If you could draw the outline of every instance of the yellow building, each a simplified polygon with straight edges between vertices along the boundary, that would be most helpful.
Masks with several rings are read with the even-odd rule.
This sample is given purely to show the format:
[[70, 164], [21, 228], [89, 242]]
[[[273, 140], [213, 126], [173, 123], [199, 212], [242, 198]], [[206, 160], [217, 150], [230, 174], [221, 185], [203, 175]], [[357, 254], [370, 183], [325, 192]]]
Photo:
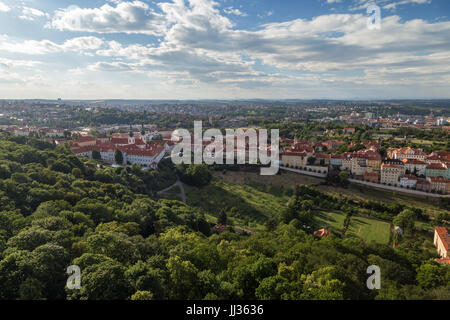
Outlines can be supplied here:
[[282, 155], [281, 159], [282, 165], [286, 167], [297, 168], [302, 168], [306, 167], [307, 163], [307, 159], [308, 157], [306, 153], [304, 152], [297, 152], [285, 151]]

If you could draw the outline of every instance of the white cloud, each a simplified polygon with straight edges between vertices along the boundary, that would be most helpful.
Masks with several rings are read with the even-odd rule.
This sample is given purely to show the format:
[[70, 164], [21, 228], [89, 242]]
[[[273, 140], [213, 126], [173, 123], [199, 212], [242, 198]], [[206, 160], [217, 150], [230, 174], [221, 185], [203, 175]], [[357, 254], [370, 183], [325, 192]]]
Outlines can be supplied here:
[[0, 67], [7, 68], [15, 68], [19, 67], [28, 68], [32, 68], [42, 63], [38, 61], [28, 60], [16, 60], [12, 59], [0, 58]]
[[[235, 94], [246, 94], [263, 90], [262, 95], [269, 95], [270, 91], [263, 88], [272, 88], [277, 95], [291, 94], [300, 88], [308, 87], [310, 94], [320, 94], [320, 86], [334, 87], [337, 94], [341, 88], [368, 90], [373, 87], [406, 88], [433, 86], [433, 92], [449, 84], [450, 72], [450, 22], [429, 22], [418, 19], [406, 21], [395, 15], [383, 16], [380, 30], [369, 30], [366, 25], [367, 19], [365, 12], [356, 14], [331, 14], [318, 16], [311, 19], [298, 19], [262, 25], [252, 31], [237, 28], [226, 15], [226, 8], [221, 10], [217, 3], [207, 0], [176, 0], [158, 4], [159, 14], [140, 1], [127, 2], [113, 1], [115, 5], [105, 5], [93, 9], [69, 8], [57, 11], [49, 26], [57, 29], [98, 33], [127, 33], [158, 34], [160, 42], [150, 45], [139, 43], [126, 45], [116, 40], [105, 41], [96, 37], [80, 37], [57, 43], [47, 40], [29, 40], [18, 42], [0, 36], [0, 50], [8, 52], [39, 54], [73, 51], [92, 56], [85, 64], [70, 68], [70, 74], [79, 77], [90, 77], [89, 82], [97, 75], [105, 80], [105, 73], [119, 71], [121, 77], [109, 77], [117, 85], [128, 75], [134, 82], [137, 76], [161, 90], [163, 84], [168, 94], [174, 93], [173, 88], [193, 89], [213, 95], [218, 93]], [[404, 1], [382, 0], [376, 3], [387, 5]], [[362, 7], [370, 2], [359, 0], [353, 3]], [[427, 0], [411, 0], [416, 3]]]
[[382, 7], [385, 9], [392, 10], [397, 8], [397, 6], [399, 6], [407, 4], [430, 4], [431, 2], [431, 0], [401, 0], [403, 1], [398, 1], [387, 4]]
[[397, 8], [397, 6], [409, 4], [429, 4], [433, 1], [431, 0], [401, 0], [397, 1], [387, 0], [353, 0], [354, 3], [350, 8], [351, 11], [360, 10], [366, 9], [369, 5], [376, 4], [387, 10], [393, 10]]
[[[187, 6], [181, 1], [160, 4], [170, 25], [163, 41], [156, 47], [137, 44], [123, 47], [119, 42], [110, 42], [107, 49], [97, 50], [97, 55], [108, 57], [121, 57], [125, 61], [98, 63], [90, 68], [98, 70], [125, 70], [135, 72], [141, 70], [160, 70], [164, 68], [170, 71], [187, 72], [194, 79], [205, 82], [228, 82], [245, 81], [244, 73], [262, 81], [272, 75], [254, 71], [254, 61], [259, 60], [263, 65], [275, 67], [281, 70], [297, 70], [302, 72], [327, 73], [319, 75], [319, 80], [340, 79], [336, 74], [343, 71], [358, 71], [365, 76], [340, 78], [359, 82], [378, 83], [373, 74], [373, 70], [391, 70], [394, 75], [389, 81], [405, 82], [404, 78], [396, 75], [402, 74], [402, 70], [407, 71], [410, 79], [420, 80], [434, 72], [433, 68], [450, 63], [450, 57], [446, 56], [431, 55], [418, 57], [416, 53], [431, 50], [438, 54], [450, 51], [450, 22], [431, 23], [421, 20], [402, 22], [398, 16], [385, 17], [382, 23], [382, 30], [378, 31], [368, 30], [366, 26], [367, 17], [363, 14], [336, 14], [319, 16], [310, 20], [302, 19], [264, 25], [257, 31], [235, 30], [231, 22], [216, 9], [214, 3], [204, 0], [194, 0]], [[444, 83], [446, 78], [444, 74], [435, 76], [435, 81]], [[449, 72], [446, 68], [440, 68], [444, 73]], [[271, 79], [279, 82], [281, 77]], [[295, 80], [285, 77], [285, 81]]]
[[230, 7], [228, 7], [222, 10], [227, 14], [230, 15], [244, 16], [243, 17], [247, 16], [247, 14], [236, 8]]
[[11, 41], [7, 35], [0, 35], [0, 50], [13, 53], [19, 53], [33, 55], [38, 55], [61, 52], [68, 51], [74, 51], [95, 50], [100, 48], [103, 44], [103, 40], [95, 37], [79, 37], [68, 40], [61, 44], [58, 44], [49, 40], [43, 40], [39, 41], [33, 40], [26, 40], [21, 42], [15, 41]]
[[0, 12], [9, 12], [11, 10], [9, 6], [8, 6], [2, 2], [0, 2]]
[[46, 17], [44, 18], [48, 18], [50, 17], [49, 14], [34, 8], [28, 7], [23, 7], [22, 10], [22, 14], [21, 18], [23, 19], [23, 18], [31, 20], [34, 20], [35, 17], [41, 18]]
[[160, 34], [164, 29], [164, 21], [162, 15], [155, 12], [145, 3], [141, 1], [135, 1], [131, 2], [119, 2], [114, 6], [106, 4], [98, 8], [81, 8], [74, 6], [64, 9], [56, 11], [55, 15], [50, 23], [47, 24], [47, 27], [61, 30], [80, 31], [102, 33], [125, 33]]

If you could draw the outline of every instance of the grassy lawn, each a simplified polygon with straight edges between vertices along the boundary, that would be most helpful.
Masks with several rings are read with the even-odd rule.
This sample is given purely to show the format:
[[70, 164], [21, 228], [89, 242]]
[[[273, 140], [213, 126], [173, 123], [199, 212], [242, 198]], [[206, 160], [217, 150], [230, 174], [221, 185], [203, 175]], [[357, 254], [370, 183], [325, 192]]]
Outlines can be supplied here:
[[316, 225], [317, 225], [316, 229], [325, 228], [330, 228], [330, 231], [335, 230], [339, 232], [342, 232], [344, 222], [346, 215], [342, 213], [338, 212], [324, 212], [322, 211], [318, 213], [314, 213], [314, 220]]
[[236, 223], [246, 225], [246, 221], [258, 224], [263, 224], [271, 216], [280, 212], [286, 205], [289, 199], [287, 196], [279, 196], [269, 193], [260, 191], [253, 187], [246, 185], [241, 185], [228, 183], [222, 180], [215, 179], [210, 185], [203, 188], [198, 188], [190, 186], [184, 185], [188, 204], [192, 206], [201, 208], [208, 213], [217, 217], [221, 209], [231, 210], [232, 208], [236, 208], [236, 214], [232, 217]]
[[165, 192], [160, 195], [161, 197], [162, 198], [170, 200], [177, 200], [181, 201], [182, 200], [180, 195], [181, 191], [177, 184], [176, 186]]
[[213, 176], [216, 178], [221, 179], [229, 183], [236, 184], [251, 184], [255, 183], [282, 187], [287, 188], [292, 188], [299, 184], [316, 185], [320, 184], [323, 180], [323, 179], [313, 177], [299, 174], [287, 171], [281, 170], [281, 174], [272, 176], [263, 176], [258, 173], [237, 171], [227, 171], [226, 175], [221, 172], [217, 171], [213, 172]]
[[412, 143], [418, 144], [429, 145], [438, 144], [442, 144], [442, 145], [446, 143], [442, 142], [436, 141], [425, 140], [416, 139], [412, 140]]
[[351, 218], [350, 226], [346, 234], [347, 235], [352, 235], [357, 236], [363, 239], [367, 242], [375, 241], [375, 242], [383, 244], [388, 244], [390, 237], [390, 224], [386, 222], [357, 216]]
[[[447, 211], [440, 204], [440, 199], [421, 197], [415, 197], [384, 190], [379, 190], [357, 185], [351, 185], [347, 188], [334, 187], [318, 184], [324, 180], [289, 172], [283, 171], [281, 175], [271, 176], [261, 176], [257, 173], [229, 171], [225, 174], [218, 172], [213, 172], [214, 179], [210, 186], [201, 189], [189, 186], [185, 186], [188, 204], [203, 209], [205, 213], [211, 217], [216, 217], [222, 207], [229, 210], [233, 207], [237, 209], [238, 213], [231, 217], [236, 226], [248, 227], [254, 230], [263, 230], [265, 221], [271, 216], [280, 212], [286, 205], [290, 198], [281, 191], [299, 184], [314, 185], [323, 192], [341, 197], [345, 196], [357, 200], [370, 200], [403, 204], [408, 206], [422, 208], [428, 215], [433, 215], [437, 212]], [[390, 223], [358, 216], [353, 216], [346, 236], [357, 236], [368, 242], [373, 241], [385, 244], [389, 243], [390, 235]], [[345, 214], [340, 212], [330, 212], [321, 211], [314, 213], [315, 228], [327, 227], [339, 233], [342, 232]], [[428, 222], [417, 222], [417, 225], [428, 231], [433, 231]]]

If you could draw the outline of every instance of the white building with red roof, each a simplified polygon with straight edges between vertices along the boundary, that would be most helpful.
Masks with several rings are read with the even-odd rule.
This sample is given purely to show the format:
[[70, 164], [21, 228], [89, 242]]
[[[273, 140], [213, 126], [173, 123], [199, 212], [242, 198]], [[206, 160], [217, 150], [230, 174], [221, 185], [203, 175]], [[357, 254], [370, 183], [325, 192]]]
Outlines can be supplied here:
[[109, 142], [103, 139], [96, 139], [92, 137], [83, 137], [74, 141], [71, 149], [78, 157], [87, 157], [92, 158], [92, 153], [94, 150], [99, 151], [102, 160], [108, 163], [115, 163], [115, 150], [120, 150], [123, 155], [124, 163], [137, 164], [143, 165], [149, 167], [155, 168], [165, 155], [166, 151], [165, 145], [161, 144], [147, 144], [139, 137], [132, 137], [127, 134], [114, 134]]
[[450, 264], [449, 248], [450, 246], [450, 230], [444, 227], [435, 227], [434, 239], [433, 244], [436, 246], [438, 255], [442, 258], [437, 261], [444, 262]]
[[424, 160], [427, 156], [423, 151], [422, 149], [415, 149], [408, 147], [404, 148], [392, 149], [389, 149], [387, 153], [389, 158], [402, 160], [405, 159], [419, 159]]
[[402, 160], [405, 166], [405, 168], [409, 173], [419, 175], [425, 175], [425, 171], [428, 164], [424, 161], [419, 159], [404, 159]]

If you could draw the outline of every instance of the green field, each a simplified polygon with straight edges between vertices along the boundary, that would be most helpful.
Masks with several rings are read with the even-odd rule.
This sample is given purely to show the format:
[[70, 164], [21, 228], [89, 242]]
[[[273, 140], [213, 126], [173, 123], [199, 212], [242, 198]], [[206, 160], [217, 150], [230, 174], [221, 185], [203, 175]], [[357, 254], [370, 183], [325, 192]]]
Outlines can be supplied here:
[[[256, 175], [244, 172], [233, 172], [233, 175], [229, 174], [223, 175], [221, 173], [216, 175], [211, 185], [203, 188], [198, 188], [185, 185], [187, 200], [189, 205], [203, 209], [206, 214], [212, 217], [217, 217], [222, 207], [228, 211], [232, 208], [237, 209], [237, 214], [229, 216], [236, 226], [247, 227], [253, 230], [264, 230], [264, 223], [268, 218], [280, 213], [285, 207], [290, 198], [279, 192], [271, 191], [277, 187], [287, 187], [281, 183], [285, 181], [288, 186], [289, 177], [284, 174], [268, 181], [257, 180]], [[416, 206], [422, 208], [425, 214], [432, 216], [436, 213], [444, 211], [438, 199], [414, 197], [397, 193], [351, 185], [347, 188], [318, 185], [318, 189], [327, 193], [339, 196], [351, 197], [356, 200], [371, 200], [387, 202], [394, 202], [410, 206]], [[389, 222], [358, 216], [353, 216], [345, 236], [356, 236], [368, 242], [374, 241], [378, 243], [389, 244], [391, 231]], [[342, 235], [346, 214], [339, 211], [330, 212], [319, 210], [314, 210], [314, 229], [325, 227]], [[429, 223], [419, 223], [422, 230], [433, 231]], [[303, 178], [302, 174], [293, 177]]]
[[269, 217], [280, 212], [286, 205], [289, 199], [287, 196], [279, 196], [266, 192], [261, 191], [249, 185], [241, 185], [228, 183], [222, 180], [215, 180], [208, 186], [200, 188], [184, 185], [188, 205], [195, 207], [202, 208], [206, 212], [217, 217], [221, 209], [225, 209], [229, 211], [234, 207], [236, 213], [232, 218], [238, 224], [247, 225], [243, 221], [253, 222], [255, 227], [264, 223]]
[[[390, 224], [386, 222], [357, 216], [352, 216], [350, 224], [345, 236], [356, 236], [368, 242], [373, 241], [384, 244], [389, 243], [390, 237]], [[340, 212], [322, 212], [315, 213], [314, 217], [316, 229], [323, 228], [327, 228], [332, 232], [334, 231], [342, 234], [346, 215]]]
[[322, 211], [314, 214], [314, 218], [317, 228], [316, 226], [317, 229], [321, 228], [325, 228], [329, 227], [331, 230], [329, 231], [335, 230], [339, 232], [343, 232], [343, 226], [345, 218], [345, 214], [338, 212], [324, 212]]
[[349, 228], [346, 235], [352, 235], [357, 236], [363, 239], [368, 242], [374, 241], [378, 243], [387, 244], [389, 243], [390, 235], [390, 224], [386, 222], [373, 219], [370, 219], [357, 216], [359, 217], [352, 217]]

